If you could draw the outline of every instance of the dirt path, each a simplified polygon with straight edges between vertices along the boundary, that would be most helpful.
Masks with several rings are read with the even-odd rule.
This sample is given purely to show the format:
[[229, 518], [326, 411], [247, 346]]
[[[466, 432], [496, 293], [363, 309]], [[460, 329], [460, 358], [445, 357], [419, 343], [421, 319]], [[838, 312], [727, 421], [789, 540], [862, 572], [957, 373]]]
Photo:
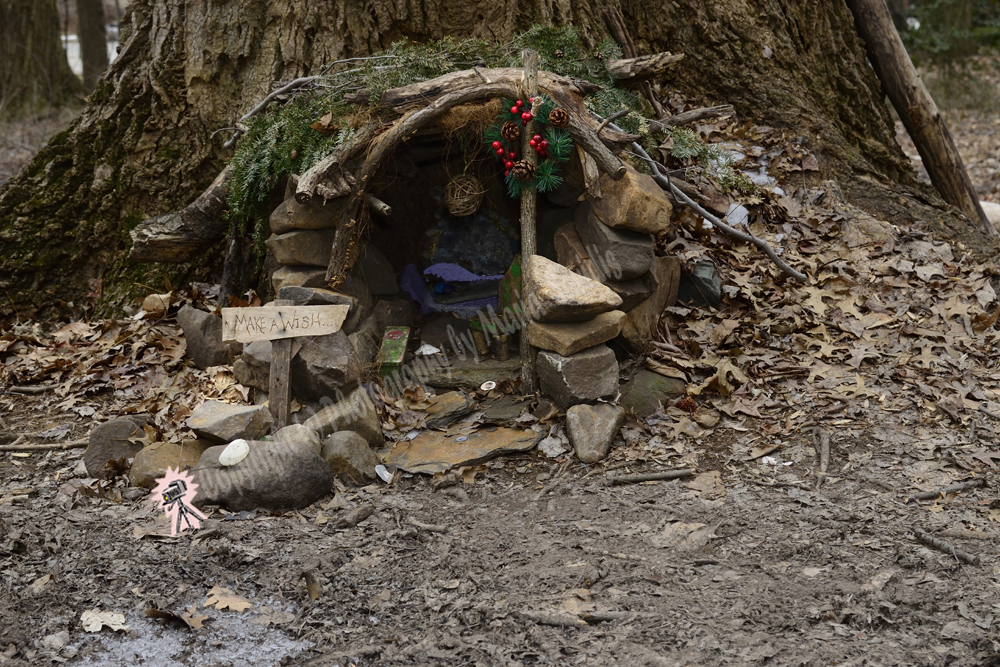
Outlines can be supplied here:
[[[874, 425], [866, 412], [833, 432], [829, 474], [817, 490], [818, 457], [809, 434], [764, 439], [775, 451], [748, 462], [754, 420], [725, 419], [708, 437], [644, 457], [608, 475], [696, 463], [702, 476], [692, 479], [610, 487], [601, 471], [641, 452], [624, 447], [598, 468], [548, 461], [540, 454], [498, 460], [434, 490], [435, 481], [420, 476], [344, 492], [318, 506], [279, 516], [214, 514], [198, 533], [172, 538], [146, 498], [131, 502], [82, 497], [67, 486], [79, 452], [9, 458], [0, 463], [0, 577], [0, 654], [12, 644], [17, 654], [2, 664], [47, 664], [50, 654], [42, 639], [67, 630], [69, 643], [58, 653], [83, 665], [144, 665], [275, 664], [348, 665], [462, 664], [783, 665], [984, 665], [998, 649], [993, 617], [999, 607], [995, 522], [1000, 518], [994, 490], [980, 487], [940, 501], [907, 502], [898, 492], [945, 485], [968, 477], [971, 446], [950, 430], [913, 425], [913, 415], [880, 416]], [[180, 612], [194, 604], [212, 618], [199, 630], [176, 628], [142, 616], [148, 607]], [[911, 527], [946, 533], [952, 545], [982, 557], [982, 565], [968, 565], [915, 541]], [[93, 608], [124, 613], [132, 633], [82, 631], [80, 613]], [[208, 591], [220, 584], [252, 603], [246, 612], [202, 610]], [[373, 506], [374, 514], [353, 528], [334, 529], [337, 520], [363, 504]], [[310, 601], [305, 572], [310, 573], [317, 598]]]

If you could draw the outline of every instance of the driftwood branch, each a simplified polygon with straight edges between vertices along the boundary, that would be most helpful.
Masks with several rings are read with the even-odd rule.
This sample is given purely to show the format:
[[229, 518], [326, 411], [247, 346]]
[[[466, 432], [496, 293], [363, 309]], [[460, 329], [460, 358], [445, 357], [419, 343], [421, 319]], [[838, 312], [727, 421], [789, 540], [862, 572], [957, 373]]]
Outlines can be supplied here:
[[677, 114], [673, 116], [650, 121], [650, 126], [665, 128], [677, 127], [696, 122], [733, 115], [735, 112], [733, 105], [721, 105], [691, 110]]
[[20, 438], [12, 444], [0, 446], [0, 452], [19, 452], [42, 451], [65, 450], [86, 447], [90, 443], [87, 439], [62, 443], [37, 444], [33, 445], [25, 444], [17, 444], [22, 440]]
[[695, 474], [694, 469], [681, 469], [652, 473], [644, 473], [609, 477], [608, 482], [611, 486], [646, 482], [650, 481], [671, 480], [691, 476]]
[[130, 232], [132, 247], [129, 253], [129, 260], [141, 262], [181, 263], [190, 260], [193, 256], [209, 247], [225, 235], [226, 225], [223, 215], [229, 191], [228, 184], [232, 168], [228, 165], [204, 192], [184, 209], [147, 219]]
[[890, 100], [918, 150], [932, 182], [944, 200], [961, 210], [990, 237], [1000, 236], [987, 218], [952, 137], [933, 99], [927, 91], [914, 66], [893, 23], [884, 0], [847, 0], [847, 4], [854, 16], [856, 27], [865, 44], [869, 59]]
[[663, 188], [672, 193], [677, 200], [685, 204], [729, 236], [751, 244], [755, 246], [762, 251], [786, 274], [803, 283], [809, 283], [806, 275], [792, 268], [776, 254], [766, 241], [746, 232], [740, 231], [724, 223], [714, 215], [710, 213], [673, 184], [672, 180], [665, 174], [666, 168], [654, 161], [638, 143], [632, 143], [632, 149], [647, 165], [653, 173], [654, 180]]
[[644, 80], [658, 76], [675, 65], [684, 58], [684, 54], [672, 54], [668, 52], [654, 54], [608, 61], [607, 66], [608, 71], [615, 80], [621, 82]]
[[911, 500], [929, 500], [966, 490], [979, 487], [984, 485], [984, 479], [972, 479], [935, 490], [916, 493], [906, 496]]
[[370, 194], [366, 195], [366, 203], [370, 209], [383, 218], [389, 218], [392, 214], [392, 209], [390, 205]]
[[[639, 55], [637, 49], [629, 31], [624, 17], [618, 5], [603, 9], [602, 15], [605, 25], [612, 36], [618, 43], [622, 49], [625, 58], [633, 58]], [[639, 86], [640, 91], [653, 107], [658, 116], [665, 116], [669, 114], [657, 98], [651, 83], [647, 80], [642, 80]]]
[[913, 532], [918, 541], [930, 547], [964, 562], [973, 565], [979, 565], [979, 557], [956, 548], [947, 542], [919, 529], [913, 529]]

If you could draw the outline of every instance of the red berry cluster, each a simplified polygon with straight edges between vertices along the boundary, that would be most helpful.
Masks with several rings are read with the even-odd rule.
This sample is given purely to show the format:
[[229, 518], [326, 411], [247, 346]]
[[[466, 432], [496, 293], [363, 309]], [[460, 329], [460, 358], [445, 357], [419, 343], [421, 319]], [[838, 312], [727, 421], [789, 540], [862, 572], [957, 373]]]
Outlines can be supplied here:
[[[510, 109], [511, 114], [516, 116], [520, 114], [521, 124], [526, 126], [533, 118], [533, 116], [531, 112], [527, 110], [523, 110], [524, 106], [524, 102], [522, 100], [518, 99]], [[532, 96], [529, 100], [529, 104], [533, 103], [534, 99]]]
[[544, 159], [549, 158], [547, 151], [549, 144], [549, 142], [541, 137], [542, 136], [535, 134], [528, 144]]
[[500, 141], [493, 141], [492, 146], [496, 152], [497, 156], [503, 161], [505, 169], [505, 177], [507, 176], [517, 157], [516, 152], [505, 149]]

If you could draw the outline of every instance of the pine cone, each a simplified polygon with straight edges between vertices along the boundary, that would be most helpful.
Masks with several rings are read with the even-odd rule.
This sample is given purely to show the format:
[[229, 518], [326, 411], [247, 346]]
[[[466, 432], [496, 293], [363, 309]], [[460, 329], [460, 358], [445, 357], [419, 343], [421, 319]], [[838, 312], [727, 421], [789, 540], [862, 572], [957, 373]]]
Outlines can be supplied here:
[[521, 131], [517, 124], [512, 121], [506, 121], [501, 128], [501, 134], [504, 139], [512, 142], [517, 140], [520, 136]]
[[550, 125], [556, 128], [565, 128], [569, 123], [569, 114], [564, 108], [555, 108], [549, 113], [548, 120]]
[[601, 61], [605, 58], [603, 53], [599, 51], [595, 51], [593, 55], [594, 59]]
[[521, 160], [516, 162], [511, 169], [511, 174], [517, 179], [525, 182], [534, 180], [535, 176], [536, 166], [526, 160]]
[[564, 53], [562, 49], [557, 49], [554, 54], [556, 58], [560, 59], [564, 57]]

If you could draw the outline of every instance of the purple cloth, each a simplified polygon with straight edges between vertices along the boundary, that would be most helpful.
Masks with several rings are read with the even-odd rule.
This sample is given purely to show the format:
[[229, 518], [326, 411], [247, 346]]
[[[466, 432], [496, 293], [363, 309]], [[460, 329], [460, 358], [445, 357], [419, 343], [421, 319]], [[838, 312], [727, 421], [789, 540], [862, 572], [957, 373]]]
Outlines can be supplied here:
[[[498, 297], [492, 297], [451, 304], [439, 304], [433, 299], [433, 294], [424, 281], [417, 267], [413, 264], [408, 264], [400, 274], [400, 287], [410, 295], [418, 304], [423, 315], [434, 313], [449, 312], [465, 319], [471, 319], [489, 306], [498, 307]], [[434, 275], [449, 281], [437, 271], [439, 267], [445, 267], [443, 270], [454, 276], [472, 276], [475, 281], [499, 279], [503, 276], [484, 277], [473, 274], [454, 264], [437, 264], [428, 268], [425, 273], [435, 269]], [[469, 282], [469, 278], [451, 278], [450, 280]]]
[[446, 282], [474, 282], [486, 280], [501, 280], [504, 275], [488, 276], [481, 276], [471, 272], [456, 264], [448, 263], [437, 263], [429, 267], [424, 270], [424, 275], [432, 275], [437, 277]]

